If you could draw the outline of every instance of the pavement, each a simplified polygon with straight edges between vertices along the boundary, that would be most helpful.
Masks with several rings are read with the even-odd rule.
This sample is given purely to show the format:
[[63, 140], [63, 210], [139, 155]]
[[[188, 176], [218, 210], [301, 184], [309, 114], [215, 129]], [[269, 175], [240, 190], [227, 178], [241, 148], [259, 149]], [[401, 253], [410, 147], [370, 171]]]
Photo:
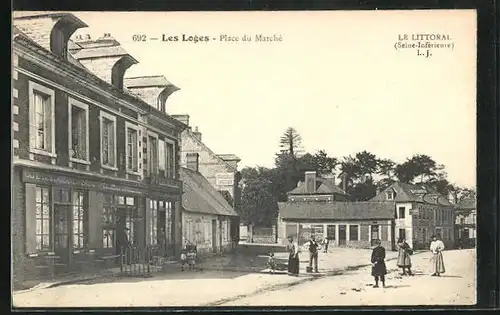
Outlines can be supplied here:
[[476, 254], [474, 249], [445, 251], [444, 256], [446, 271], [441, 277], [432, 277], [431, 274], [429, 261], [431, 254], [427, 252], [412, 257], [415, 276], [401, 276], [394, 260], [387, 262], [388, 272], [386, 279], [386, 287], [373, 288], [374, 281], [370, 274], [370, 268], [363, 268], [337, 276], [321, 278], [316, 281], [278, 290], [264, 292], [239, 299], [235, 299], [218, 305], [221, 306], [294, 306], [312, 305], [323, 306], [385, 306], [450, 305], [474, 305], [476, 301]]
[[[285, 274], [270, 275], [264, 271], [266, 257], [243, 257], [225, 256], [207, 260], [201, 264], [202, 271], [171, 272], [161, 273], [149, 278], [134, 278], [98, 277], [63, 283], [53, 283], [48, 286], [13, 293], [13, 305], [17, 307], [75, 307], [162, 306], [216, 306], [272, 291], [277, 291], [351, 270], [368, 266], [371, 251], [367, 249], [357, 249], [337, 248], [326, 254], [320, 253], [319, 258], [320, 274], [306, 274], [305, 270], [307, 258], [307, 253], [301, 253], [301, 275], [297, 277], [292, 277]], [[394, 260], [397, 256], [397, 252], [387, 252], [387, 261]], [[276, 260], [286, 260], [287, 253], [276, 253]]]

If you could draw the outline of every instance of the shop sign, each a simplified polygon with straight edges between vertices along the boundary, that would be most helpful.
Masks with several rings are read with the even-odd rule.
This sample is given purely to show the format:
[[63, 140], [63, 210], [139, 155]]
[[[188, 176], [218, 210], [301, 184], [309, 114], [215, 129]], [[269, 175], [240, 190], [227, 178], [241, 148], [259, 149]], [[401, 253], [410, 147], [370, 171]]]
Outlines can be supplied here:
[[98, 191], [106, 191], [118, 193], [143, 194], [143, 192], [140, 188], [136, 190], [134, 187], [130, 187], [115, 184], [89, 180], [61, 175], [55, 175], [37, 171], [27, 170], [23, 170], [23, 181], [32, 183], [59, 186], [67, 186], [84, 189]]

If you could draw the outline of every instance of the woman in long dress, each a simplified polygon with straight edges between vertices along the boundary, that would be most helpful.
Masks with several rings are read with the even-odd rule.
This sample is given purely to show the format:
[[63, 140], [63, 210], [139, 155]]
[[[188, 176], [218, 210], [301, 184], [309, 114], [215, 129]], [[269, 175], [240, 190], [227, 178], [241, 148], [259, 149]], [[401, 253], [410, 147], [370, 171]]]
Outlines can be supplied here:
[[382, 282], [382, 286], [385, 287], [385, 276], [387, 272], [385, 261], [386, 252], [385, 254], [385, 248], [381, 246], [381, 241], [376, 239], [375, 244], [377, 245], [373, 248], [371, 258], [372, 267], [371, 274], [375, 278], [375, 283], [374, 287], [376, 288], [380, 287], [378, 286], [379, 280]]
[[440, 276], [440, 274], [445, 273], [445, 269], [443, 257], [442, 252], [445, 248], [444, 244], [440, 239], [439, 241], [435, 235], [432, 236], [432, 241], [430, 245], [430, 251], [431, 251], [433, 255], [431, 259], [432, 267], [432, 276]]
[[398, 242], [398, 253], [397, 266], [402, 269], [402, 276], [407, 275], [407, 271], [408, 271], [408, 275], [412, 276], [412, 272], [411, 269], [412, 265], [410, 255], [412, 250], [404, 238], [401, 238]]
[[298, 276], [299, 274], [299, 259], [298, 250], [299, 252], [298, 243], [293, 241], [293, 237], [289, 237], [288, 240], [289, 241], [288, 248], [289, 252], [288, 267], [288, 273], [289, 275]]

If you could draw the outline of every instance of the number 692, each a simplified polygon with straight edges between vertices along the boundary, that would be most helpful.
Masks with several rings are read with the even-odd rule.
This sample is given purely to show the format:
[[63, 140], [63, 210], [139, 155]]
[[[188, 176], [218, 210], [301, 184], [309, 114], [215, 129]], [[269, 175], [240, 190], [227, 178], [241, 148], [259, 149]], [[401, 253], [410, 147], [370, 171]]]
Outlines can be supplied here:
[[136, 34], [132, 36], [132, 40], [135, 42], [144, 41], [146, 41], [146, 35], [142, 34]]

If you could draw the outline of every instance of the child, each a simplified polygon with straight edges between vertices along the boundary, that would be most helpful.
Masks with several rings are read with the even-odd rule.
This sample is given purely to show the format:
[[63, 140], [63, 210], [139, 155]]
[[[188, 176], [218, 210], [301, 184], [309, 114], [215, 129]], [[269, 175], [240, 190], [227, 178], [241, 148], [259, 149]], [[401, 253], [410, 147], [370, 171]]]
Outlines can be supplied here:
[[185, 251], [184, 249], [181, 253], [181, 257], [180, 255], [181, 261], [181, 271], [184, 271], [184, 266], [188, 263], [187, 256]]
[[275, 258], [274, 257], [274, 253], [270, 252], [268, 258], [267, 265], [270, 274], [275, 274], [276, 266]]
[[187, 258], [187, 262], [189, 267], [189, 270], [195, 270], [196, 266], [196, 251], [193, 249], [189, 250], [188, 250], [186, 254]]

